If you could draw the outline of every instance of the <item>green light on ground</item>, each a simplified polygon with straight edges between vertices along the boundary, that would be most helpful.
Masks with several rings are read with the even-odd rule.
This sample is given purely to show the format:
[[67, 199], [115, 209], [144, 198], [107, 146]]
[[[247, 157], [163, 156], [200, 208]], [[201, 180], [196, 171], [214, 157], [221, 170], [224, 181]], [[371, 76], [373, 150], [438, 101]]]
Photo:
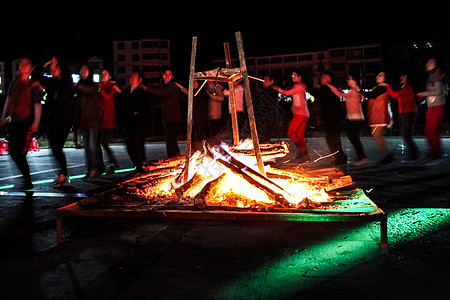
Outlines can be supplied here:
[[14, 188], [15, 185], [13, 184], [8, 185], [0, 186], [0, 190], [3, 189], [7, 189]]
[[[285, 251], [281, 251], [260, 268], [242, 275], [219, 290], [216, 296], [220, 299], [278, 299], [291, 298], [308, 289], [319, 284], [323, 281], [342, 273], [361, 264], [370, 263], [370, 260], [382, 254], [379, 244], [380, 240], [379, 226], [374, 221], [354, 230], [335, 237], [327, 242], [312, 246], [307, 249], [291, 250], [287, 256]], [[394, 248], [423, 237], [444, 227], [450, 225], [450, 209], [430, 208], [415, 208], [411, 209], [402, 209], [392, 212], [388, 216], [388, 235], [390, 248]]]
[[[32, 182], [33, 185], [50, 184], [54, 182], [55, 179], [53, 178], [49, 179], [47, 179], [37, 180]], [[127, 168], [125, 169], [119, 169], [114, 171], [116, 174], [130, 172], [135, 170], [135, 168]], [[83, 178], [87, 175], [84, 174], [79, 174], [81, 175], [76, 175], [70, 176], [70, 180], [82, 179]], [[15, 187], [15, 185], [13, 184], [8, 185], [0, 186], [0, 190], [7, 189], [11, 189]], [[105, 173], [101, 175], [106, 175], [106, 173]]]

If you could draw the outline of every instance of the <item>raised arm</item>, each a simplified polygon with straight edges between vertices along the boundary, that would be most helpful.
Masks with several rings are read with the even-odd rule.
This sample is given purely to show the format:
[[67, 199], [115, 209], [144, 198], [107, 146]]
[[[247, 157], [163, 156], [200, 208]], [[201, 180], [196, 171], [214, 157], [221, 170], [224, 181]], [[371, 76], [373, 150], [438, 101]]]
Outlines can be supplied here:
[[336, 96], [341, 97], [345, 97], [346, 95], [346, 94], [338, 89], [333, 85], [332, 84], [328, 84], [328, 86], [333, 92]]

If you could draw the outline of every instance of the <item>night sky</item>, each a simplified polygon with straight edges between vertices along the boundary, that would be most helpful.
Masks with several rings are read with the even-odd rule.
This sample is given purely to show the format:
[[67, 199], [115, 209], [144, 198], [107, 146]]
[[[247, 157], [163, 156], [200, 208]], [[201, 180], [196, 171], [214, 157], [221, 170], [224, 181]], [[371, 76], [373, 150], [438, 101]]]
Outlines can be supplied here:
[[172, 39], [171, 50], [173, 68], [181, 74], [188, 73], [192, 35], [198, 35], [197, 70], [212, 68], [211, 60], [223, 58], [223, 42], [230, 41], [232, 57], [237, 57], [234, 31], [242, 31], [246, 56], [282, 54], [317, 50], [321, 48], [376, 42], [392, 43], [396, 41], [413, 42], [442, 39], [447, 39], [449, 35], [445, 9], [436, 4], [419, 6], [411, 1], [392, 2], [368, 1], [351, 2], [347, 1], [280, 1], [238, 2], [232, 5], [229, 11], [225, 1], [195, 1], [194, 4], [187, 1], [144, 1], [138, 4], [133, 1], [112, 2], [95, 1], [63, 1], [55, 6], [36, 1], [32, 3], [23, 3], [3, 5], [4, 27], [0, 50], [0, 60], [10, 60], [30, 53], [41, 60], [56, 54], [70, 60], [83, 60], [95, 55], [104, 59], [106, 67], [112, 67], [112, 41], [123, 39], [156, 38], [168, 38]]

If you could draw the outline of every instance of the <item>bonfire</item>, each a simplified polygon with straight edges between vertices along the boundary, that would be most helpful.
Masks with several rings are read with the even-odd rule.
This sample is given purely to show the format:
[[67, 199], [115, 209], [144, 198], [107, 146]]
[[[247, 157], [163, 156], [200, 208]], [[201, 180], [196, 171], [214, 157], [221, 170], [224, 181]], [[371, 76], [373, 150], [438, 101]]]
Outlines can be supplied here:
[[[300, 167], [288, 169], [275, 168], [269, 164], [276, 159], [286, 156], [289, 152], [289, 148], [286, 142], [267, 144], [261, 144], [261, 152], [265, 167], [265, 176], [260, 174], [257, 170], [256, 161], [251, 140], [246, 140], [235, 146], [230, 146], [224, 143], [211, 147], [205, 143], [202, 151], [194, 152], [189, 161], [189, 169], [185, 165], [185, 157], [180, 157], [149, 162], [144, 167], [144, 172], [134, 173], [127, 179], [122, 181], [111, 190], [103, 192], [103, 198], [110, 196], [116, 199], [128, 198], [150, 205], [165, 205], [188, 206], [194, 205], [201, 210], [209, 206], [249, 208], [306, 208], [319, 207], [335, 200], [332, 191], [353, 185], [351, 177], [345, 176], [337, 170], [330, 169], [327, 175], [317, 175], [313, 172], [307, 172]], [[188, 169], [187, 181], [184, 181], [186, 169]], [[321, 174], [325, 173], [322, 168]]]

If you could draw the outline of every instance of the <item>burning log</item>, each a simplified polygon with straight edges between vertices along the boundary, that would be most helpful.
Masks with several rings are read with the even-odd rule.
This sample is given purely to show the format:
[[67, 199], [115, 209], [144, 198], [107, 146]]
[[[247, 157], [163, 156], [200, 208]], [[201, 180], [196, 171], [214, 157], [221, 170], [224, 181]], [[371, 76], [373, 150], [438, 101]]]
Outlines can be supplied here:
[[208, 182], [207, 177], [204, 176], [196, 172], [192, 178], [189, 181], [175, 189], [175, 192], [178, 197], [185, 196], [195, 196], [196, 192], [197, 191], [202, 189]]
[[[269, 197], [283, 206], [288, 207], [291, 205], [282, 193], [287, 193], [284, 189], [264, 176], [255, 171], [251, 168], [240, 162], [230, 155], [227, 151], [220, 147], [216, 147], [213, 149], [219, 152], [217, 153], [223, 154], [225, 159], [220, 158], [216, 158], [217, 162], [227, 168], [232, 172], [240, 176], [246, 181], [252, 185], [264, 191]], [[210, 148], [209, 154], [214, 156]], [[247, 174], [245, 171], [249, 172], [251, 175]]]
[[226, 177], [226, 173], [223, 173], [222, 175], [215, 179], [207, 183], [206, 184], [199, 193], [196, 194], [194, 198], [194, 204], [198, 209], [202, 210], [206, 208], [206, 199], [213, 189], [219, 186], [220, 187], [224, 181]]

